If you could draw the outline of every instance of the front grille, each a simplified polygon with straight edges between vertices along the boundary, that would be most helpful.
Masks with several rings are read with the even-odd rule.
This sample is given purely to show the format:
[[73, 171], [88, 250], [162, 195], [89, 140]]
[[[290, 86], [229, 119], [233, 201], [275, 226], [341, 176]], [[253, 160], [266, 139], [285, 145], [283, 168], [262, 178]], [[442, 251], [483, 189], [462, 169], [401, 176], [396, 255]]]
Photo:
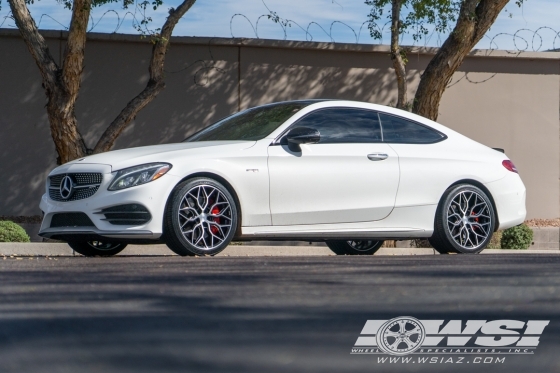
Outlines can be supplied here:
[[[102, 173], [69, 173], [67, 174], [62, 174], [54, 175], [49, 178], [49, 195], [52, 200], [65, 202], [68, 201], [72, 201], [84, 199], [90, 197], [96, 193], [103, 179]], [[62, 197], [60, 189], [61, 183], [65, 176], [69, 176], [72, 181], [72, 190], [68, 198], [64, 198]]]
[[141, 225], [151, 221], [151, 215], [147, 208], [139, 204], [127, 204], [125, 205], [120, 205], [107, 208], [102, 210], [99, 214], [104, 214], [105, 218], [104, 220], [114, 225]]
[[95, 226], [89, 217], [84, 213], [78, 212], [73, 213], [59, 213], [52, 216], [50, 228], [59, 227], [95, 227]]

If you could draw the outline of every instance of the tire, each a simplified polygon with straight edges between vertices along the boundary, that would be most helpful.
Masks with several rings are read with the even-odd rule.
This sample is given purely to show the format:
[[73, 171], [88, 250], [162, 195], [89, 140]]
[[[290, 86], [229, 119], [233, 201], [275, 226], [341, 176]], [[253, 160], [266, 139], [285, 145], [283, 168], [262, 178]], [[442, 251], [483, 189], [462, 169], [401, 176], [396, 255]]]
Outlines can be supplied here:
[[166, 207], [164, 218], [163, 237], [168, 247], [177, 254], [183, 256], [191, 256], [216, 255], [228, 246], [235, 234], [238, 226], [238, 208], [234, 198], [227, 188], [215, 180], [208, 178], [195, 178], [183, 182], [177, 185], [171, 194]]
[[327, 246], [337, 255], [372, 255], [379, 250], [382, 245], [384, 241], [360, 240], [330, 240], [326, 242]]
[[443, 195], [436, 212], [433, 236], [428, 240], [434, 249], [442, 254], [453, 253], [475, 254], [480, 252], [490, 243], [496, 224], [496, 215], [491, 201], [484, 191], [477, 187], [467, 184], [461, 184], [449, 188]]
[[67, 243], [72, 249], [80, 254], [88, 257], [97, 256], [101, 256], [106, 257], [115, 255], [121, 252], [128, 244], [122, 243], [116, 243], [96, 241], [71, 241]]

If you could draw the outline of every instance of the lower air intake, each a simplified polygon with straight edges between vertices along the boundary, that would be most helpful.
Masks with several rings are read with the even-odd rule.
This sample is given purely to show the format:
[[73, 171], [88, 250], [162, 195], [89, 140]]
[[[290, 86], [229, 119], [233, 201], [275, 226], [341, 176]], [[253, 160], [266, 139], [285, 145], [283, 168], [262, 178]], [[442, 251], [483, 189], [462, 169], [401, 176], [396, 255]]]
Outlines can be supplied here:
[[104, 220], [114, 225], [142, 225], [148, 223], [151, 219], [151, 215], [147, 208], [139, 204], [125, 204], [104, 209], [99, 213], [104, 214], [105, 218]]
[[84, 213], [75, 212], [77, 213], [59, 213], [52, 216], [50, 228], [59, 227], [95, 227], [95, 226], [89, 217]]

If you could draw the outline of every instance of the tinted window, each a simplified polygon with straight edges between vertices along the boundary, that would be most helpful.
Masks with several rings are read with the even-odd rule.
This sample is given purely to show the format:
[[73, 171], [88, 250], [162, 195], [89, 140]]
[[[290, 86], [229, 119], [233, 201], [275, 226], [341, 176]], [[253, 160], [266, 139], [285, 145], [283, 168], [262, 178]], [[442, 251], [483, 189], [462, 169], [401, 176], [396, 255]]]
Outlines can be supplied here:
[[390, 115], [380, 113], [379, 115], [383, 132], [383, 141], [391, 143], [408, 143], [417, 144], [432, 143], [443, 140], [444, 136], [438, 132], [406, 119]]
[[319, 143], [362, 143], [381, 142], [381, 131], [378, 117], [376, 112], [368, 110], [347, 108], [328, 108], [318, 110], [307, 115], [298, 121], [292, 128], [301, 127], [307, 127], [317, 129], [320, 133], [321, 138]]
[[315, 102], [313, 101], [293, 101], [266, 105], [249, 109], [232, 115], [210, 126], [185, 140], [186, 142], [203, 141], [247, 140], [259, 140], [264, 138], [272, 132], [302, 108]]

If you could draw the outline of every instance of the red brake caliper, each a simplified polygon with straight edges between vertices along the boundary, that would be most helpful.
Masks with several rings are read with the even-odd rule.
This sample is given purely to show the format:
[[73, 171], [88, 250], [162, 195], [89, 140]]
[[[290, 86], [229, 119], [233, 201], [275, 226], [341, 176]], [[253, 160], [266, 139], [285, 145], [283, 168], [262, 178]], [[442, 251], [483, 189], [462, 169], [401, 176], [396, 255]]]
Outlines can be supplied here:
[[[479, 220], [478, 216], [477, 218], [476, 216], [474, 219], [475, 222], [478, 222]], [[473, 210], [471, 213], [471, 215], [476, 215]], [[476, 229], [474, 230], [478, 230], [478, 227], [476, 226], [472, 228]]]
[[[219, 214], [220, 210], [217, 206], [216, 206], [211, 209], [210, 214], [215, 215]], [[214, 225], [210, 225], [210, 229], [213, 234], [217, 234], [219, 231], [218, 227], [217, 227]], [[218, 217], [213, 217], [212, 220], [218, 224], [220, 223], [220, 218]]]

